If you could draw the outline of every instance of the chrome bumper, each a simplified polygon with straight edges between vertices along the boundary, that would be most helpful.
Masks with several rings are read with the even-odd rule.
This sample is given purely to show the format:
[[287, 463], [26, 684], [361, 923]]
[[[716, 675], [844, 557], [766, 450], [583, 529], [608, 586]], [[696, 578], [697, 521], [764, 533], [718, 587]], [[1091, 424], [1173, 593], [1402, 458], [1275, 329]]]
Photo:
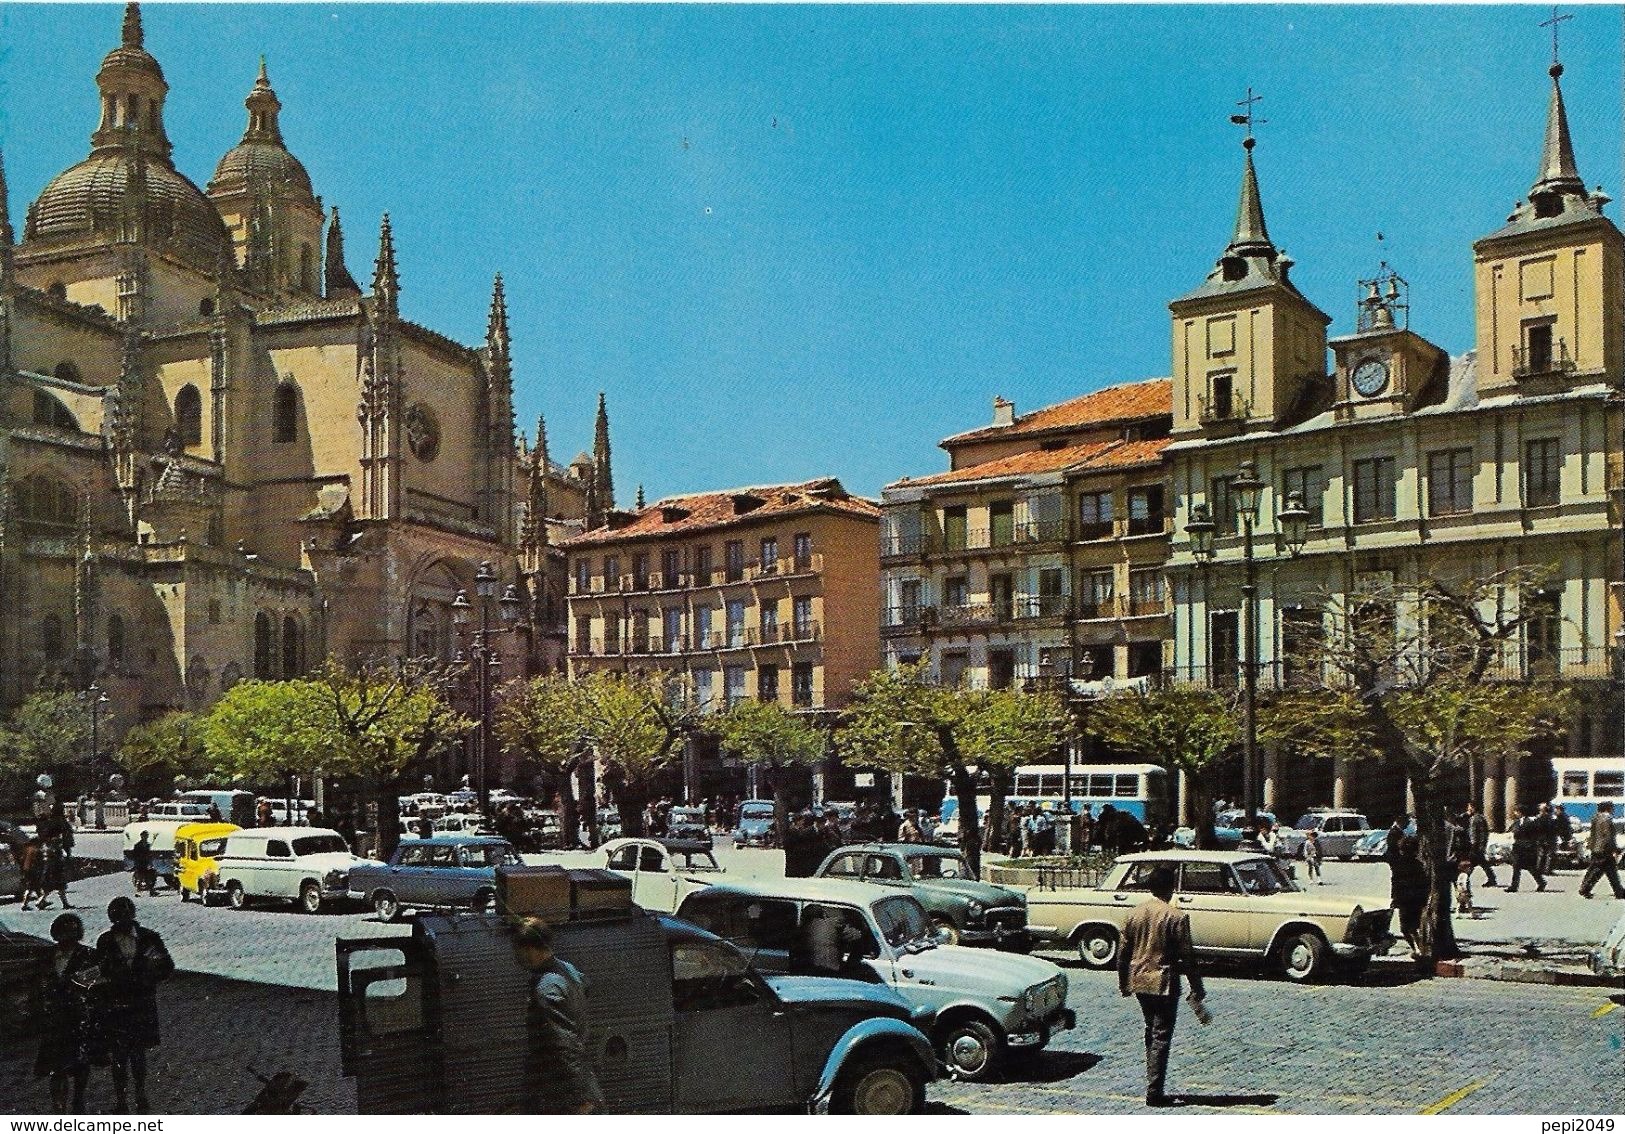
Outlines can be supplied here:
[[1006, 1037], [1006, 1045], [1012, 1047], [1041, 1047], [1047, 1044], [1055, 1032], [1073, 1029], [1076, 1025], [1076, 1016], [1073, 1010], [1063, 1007], [1053, 1012], [1041, 1025], [1037, 1031], [1017, 1033], [1009, 1033]]

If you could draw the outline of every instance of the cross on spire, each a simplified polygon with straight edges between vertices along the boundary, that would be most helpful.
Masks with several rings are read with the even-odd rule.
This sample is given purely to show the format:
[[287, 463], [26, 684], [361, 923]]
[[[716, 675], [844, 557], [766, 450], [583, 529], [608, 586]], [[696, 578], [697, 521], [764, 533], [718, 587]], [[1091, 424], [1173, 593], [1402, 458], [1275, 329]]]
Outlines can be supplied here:
[[1245, 126], [1246, 134], [1243, 144], [1246, 149], [1251, 150], [1257, 144], [1253, 134], [1253, 126], [1267, 124], [1267, 120], [1256, 117], [1254, 107], [1264, 96], [1256, 94], [1249, 85], [1247, 89], [1247, 96], [1235, 104], [1244, 108], [1243, 113], [1230, 115], [1230, 120], [1232, 124]]
[[1560, 14], [1558, 7], [1554, 5], [1550, 19], [1541, 22], [1539, 26], [1551, 28], [1552, 44], [1552, 67], [1555, 74], [1561, 74], [1561, 65], [1559, 57], [1559, 31], [1561, 23], [1574, 19], [1573, 13]]

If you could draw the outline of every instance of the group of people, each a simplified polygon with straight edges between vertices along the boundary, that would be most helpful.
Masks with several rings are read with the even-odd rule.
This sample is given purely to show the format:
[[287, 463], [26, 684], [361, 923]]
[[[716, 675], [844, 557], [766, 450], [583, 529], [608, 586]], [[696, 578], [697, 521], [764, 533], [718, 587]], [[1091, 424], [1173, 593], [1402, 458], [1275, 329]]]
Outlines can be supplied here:
[[66, 819], [63, 807], [58, 803], [38, 821], [34, 834], [26, 838], [17, 850], [17, 859], [22, 879], [22, 910], [51, 908], [50, 894], [56, 894], [63, 909], [73, 908], [68, 899], [69, 865], [74, 844], [73, 827]]
[[1076, 854], [1093, 846], [1110, 853], [1124, 853], [1153, 845], [1153, 835], [1137, 817], [1110, 804], [1102, 805], [1098, 815], [1087, 802], [1070, 814], [1045, 808], [1035, 803], [1009, 805], [1006, 809], [1002, 827], [989, 823], [984, 832], [983, 844], [985, 849], [1014, 856], [1041, 856], [1055, 853], [1059, 842], [1059, 827], [1068, 824], [1068, 844]]
[[35, 1066], [36, 1078], [47, 1078], [56, 1113], [84, 1113], [85, 1097], [94, 1067], [109, 1068], [117, 1113], [129, 1112], [129, 1088], [133, 1085], [135, 1110], [147, 1113], [147, 1052], [159, 1043], [160, 1035], [156, 990], [176, 968], [159, 933], [138, 924], [134, 901], [121, 895], [107, 905], [109, 928], [99, 935], [93, 948], [84, 944], [85, 926], [78, 914], [63, 913], [53, 921], [49, 932], [54, 943], [42, 973], [44, 1014]]

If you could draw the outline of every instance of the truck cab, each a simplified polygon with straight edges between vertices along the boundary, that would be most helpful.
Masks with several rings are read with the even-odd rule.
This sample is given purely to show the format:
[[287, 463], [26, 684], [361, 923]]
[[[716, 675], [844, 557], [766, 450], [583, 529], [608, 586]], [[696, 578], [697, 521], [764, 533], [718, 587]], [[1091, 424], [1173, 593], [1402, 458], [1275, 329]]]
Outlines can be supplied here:
[[[569, 918], [554, 925], [554, 952], [580, 970], [587, 982], [588, 1053], [609, 1113], [832, 1112], [870, 1114], [918, 1113], [937, 1067], [928, 1041], [915, 1025], [915, 1011], [886, 987], [854, 981], [763, 975], [730, 943], [679, 919], [629, 909], [620, 915]], [[410, 937], [337, 941], [342, 1071], [355, 1079], [361, 1113], [533, 1113], [527, 1005], [532, 978], [512, 956], [510, 925], [495, 915], [422, 916]]]

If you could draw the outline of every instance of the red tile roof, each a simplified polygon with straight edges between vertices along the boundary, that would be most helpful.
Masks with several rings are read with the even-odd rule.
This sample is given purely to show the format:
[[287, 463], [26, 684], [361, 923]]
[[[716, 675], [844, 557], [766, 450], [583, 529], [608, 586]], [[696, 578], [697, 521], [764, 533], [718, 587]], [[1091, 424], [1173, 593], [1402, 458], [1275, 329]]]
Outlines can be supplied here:
[[[848, 495], [837, 479], [827, 478], [793, 484], [749, 487], [665, 498], [633, 514], [629, 522], [617, 527], [601, 527], [563, 541], [561, 546], [570, 548], [679, 534], [783, 518], [821, 510], [879, 521], [879, 505], [865, 498]], [[746, 512], [739, 512], [735, 501], [760, 501]]]
[[971, 482], [1003, 477], [1062, 471], [1083, 472], [1159, 464], [1169, 438], [1149, 440], [1092, 442], [1055, 449], [1037, 449], [930, 476], [906, 479], [897, 484], [913, 486]]
[[985, 440], [1126, 421], [1172, 413], [1171, 378], [1155, 378], [1138, 382], [1111, 386], [1019, 416], [1009, 426], [987, 426], [948, 437], [940, 443], [944, 448], [964, 442]]

